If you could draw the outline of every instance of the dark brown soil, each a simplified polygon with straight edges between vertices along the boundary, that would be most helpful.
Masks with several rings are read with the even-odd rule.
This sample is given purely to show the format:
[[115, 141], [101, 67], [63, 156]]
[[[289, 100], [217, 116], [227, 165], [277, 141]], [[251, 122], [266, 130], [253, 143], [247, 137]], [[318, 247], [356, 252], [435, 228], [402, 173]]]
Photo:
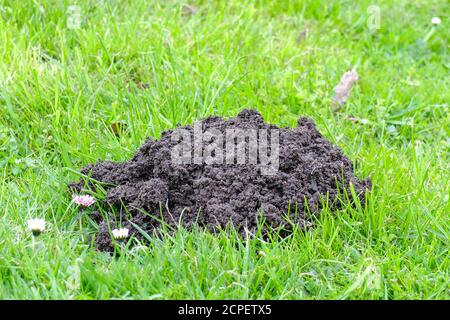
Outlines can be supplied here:
[[[309, 225], [309, 213], [318, 214], [326, 198], [331, 208], [338, 209], [342, 203], [339, 196], [344, 188], [350, 195], [350, 182], [354, 187], [355, 191], [362, 201], [371, 186], [370, 180], [360, 180], [354, 175], [352, 162], [342, 154], [341, 150], [325, 139], [317, 130], [312, 120], [303, 117], [299, 119], [297, 128], [279, 128], [273, 125], [266, 124], [258, 112], [251, 110], [244, 110], [236, 118], [228, 119], [217, 117], [209, 117], [201, 122], [204, 130], [214, 128], [222, 132], [232, 128], [255, 129], [279, 129], [279, 170], [272, 175], [262, 175], [259, 164], [215, 164], [211, 165], [201, 164], [174, 165], [171, 160], [171, 150], [176, 143], [171, 138], [175, 131], [183, 129], [193, 133], [193, 126], [186, 126], [164, 132], [160, 140], [147, 139], [136, 154], [130, 161], [122, 163], [106, 161], [84, 167], [82, 173], [106, 184], [101, 186], [107, 190], [106, 198], [100, 204], [104, 211], [109, 213], [108, 220], [113, 228], [118, 225], [110, 221], [122, 221], [121, 226], [129, 228], [134, 236], [142, 238], [141, 234], [133, 226], [130, 221], [138, 225], [150, 234], [161, 226], [161, 216], [169, 226], [176, 227], [180, 221], [184, 227], [191, 228], [195, 223], [212, 231], [224, 228], [230, 222], [243, 234], [248, 231], [255, 232], [262, 216], [266, 227], [280, 228], [288, 233], [293, 223], [304, 227]], [[105, 216], [94, 210], [92, 217], [100, 223], [99, 233], [96, 238], [96, 246], [101, 250], [109, 251], [113, 249]], [[80, 192], [86, 188], [95, 188], [95, 184], [82, 181], [69, 185], [73, 191]], [[288, 215], [290, 222], [285, 221]]]

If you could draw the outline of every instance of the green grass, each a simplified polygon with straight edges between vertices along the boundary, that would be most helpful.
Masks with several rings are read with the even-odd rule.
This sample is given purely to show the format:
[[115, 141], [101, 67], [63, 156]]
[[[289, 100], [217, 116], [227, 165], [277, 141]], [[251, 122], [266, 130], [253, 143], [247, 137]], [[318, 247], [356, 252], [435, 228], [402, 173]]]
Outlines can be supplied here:
[[[218, 298], [337, 299], [450, 299], [449, 276], [450, 99], [448, 2], [439, 0], [397, 1], [192, 1], [199, 11], [192, 15], [183, 14], [182, 1], [147, 1], [143, 0], [77, 1], [1, 0], [0, 13], [0, 299]], [[239, 241], [233, 231], [212, 235], [200, 230], [184, 231], [152, 240], [148, 247], [136, 246], [116, 258], [94, 250], [88, 237], [96, 231], [72, 204], [65, 185], [79, 176], [75, 173], [84, 165], [102, 159], [125, 160], [130, 158], [147, 136], [158, 137], [164, 130], [211, 115], [235, 116], [242, 108], [256, 108], [268, 122], [291, 127], [302, 114], [313, 118], [323, 134], [339, 146], [354, 161], [358, 177], [372, 176], [374, 186], [366, 208], [347, 208], [338, 213], [324, 212], [311, 232], [297, 232], [284, 239]], [[331, 111], [333, 89], [342, 74], [356, 64], [360, 77], [347, 104], [338, 114]], [[45, 218], [49, 228], [34, 242], [26, 227], [26, 220], [33, 217]], [[367, 28], [367, 8], [374, 3], [381, 9], [381, 29], [372, 31]], [[82, 21], [79, 29], [67, 29], [68, 5], [79, 4]], [[128, 123], [124, 134], [116, 138], [109, 126], [119, 120]], [[440, 16], [443, 22], [425, 42], [433, 16]], [[369, 120], [367, 124], [349, 122], [348, 116]], [[302, 30], [307, 35], [296, 41]]]

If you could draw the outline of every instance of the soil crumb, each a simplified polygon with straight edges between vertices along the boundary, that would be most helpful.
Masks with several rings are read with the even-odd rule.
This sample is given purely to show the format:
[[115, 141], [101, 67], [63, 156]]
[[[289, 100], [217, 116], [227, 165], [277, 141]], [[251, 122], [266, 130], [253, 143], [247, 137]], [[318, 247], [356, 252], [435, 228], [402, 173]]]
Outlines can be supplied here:
[[[164, 132], [159, 140], [147, 139], [132, 159], [126, 162], [104, 161], [84, 167], [80, 172], [93, 179], [83, 179], [69, 185], [71, 192], [77, 193], [98, 188], [99, 182], [106, 191], [106, 197], [99, 203], [102, 213], [98, 210], [92, 212], [92, 218], [99, 223], [99, 232], [95, 238], [96, 247], [103, 251], [113, 251], [113, 243], [109, 235], [112, 228], [125, 227], [130, 229], [130, 234], [142, 240], [142, 235], [135, 225], [150, 234], [159, 229], [162, 221], [174, 229], [180, 224], [189, 229], [196, 224], [213, 232], [225, 228], [230, 222], [243, 235], [256, 232], [259, 221], [264, 221], [263, 231], [269, 227], [289, 232], [294, 224], [304, 228], [310, 225], [311, 215], [317, 215], [325, 204], [334, 211], [342, 206], [344, 189], [350, 195], [350, 184], [363, 202], [366, 192], [372, 188], [370, 179], [360, 180], [354, 174], [352, 162], [343, 154], [339, 148], [328, 141], [318, 132], [313, 121], [304, 117], [299, 118], [297, 128], [282, 128], [266, 123], [257, 111], [245, 109], [234, 118], [209, 117], [193, 125], [184, 126]], [[266, 153], [278, 153], [277, 167], [268, 173], [263, 171], [267, 166], [259, 155], [255, 163], [237, 163], [238, 151], [233, 155], [235, 161], [230, 163], [228, 158], [221, 163], [207, 162], [181, 163], [173, 160], [174, 148], [180, 145], [180, 136], [188, 134], [193, 140], [187, 145], [192, 147], [194, 155], [200, 149], [203, 155], [211, 151], [211, 144], [223, 148], [224, 158], [229, 156], [225, 139], [216, 138], [234, 129], [243, 129], [244, 133], [256, 131], [258, 144], [267, 132], [264, 142], [268, 145]], [[201, 128], [202, 132], [214, 132], [217, 136], [206, 139], [204, 134], [200, 148], [195, 149], [196, 129]], [[249, 137], [239, 140], [239, 136], [232, 141], [238, 146], [239, 142], [248, 156], [253, 146]], [[278, 145], [270, 143], [276, 132], [278, 139]], [[219, 159], [218, 148], [210, 154]]]

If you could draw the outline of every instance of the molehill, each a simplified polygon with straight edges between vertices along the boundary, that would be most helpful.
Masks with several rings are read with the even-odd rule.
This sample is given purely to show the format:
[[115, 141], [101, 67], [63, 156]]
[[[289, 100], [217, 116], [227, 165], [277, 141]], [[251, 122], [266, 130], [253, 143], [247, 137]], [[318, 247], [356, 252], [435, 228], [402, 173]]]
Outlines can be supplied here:
[[[262, 131], [267, 133], [267, 154], [278, 152], [278, 165], [265, 173], [267, 166], [258, 155], [256, 163], [248, 161], [240, 164], [224, 159], [222, 163], [206, 163], [193, 160], [189, 163], [174, 160], [174, 148], [180, 145], [180, 136], [191, 135], [192, 155], [210, 153], [217, 157], [219, 152], [211, 151], [211, 146], [223, 147], [224, 158], [229, 157], [225, 139], [211, 138], [200, 145], [201, 153], [195, 142], [194, 126], [185, 126], [164, 132], [159, 140], [147, 139], [132, 159], [126, 162], [104, 161], [84, 167], [81, 172], [92, 179], [83, 179], [69, 185], [71, 192], [81, 192], [87, 189], [95, 190], [100, 182], [107, 195], [98, 205], [103, 209], [91, 212], [93, 219], [99, 223], [99, 231], [94, 242], [99, 250], [113, 251], [110, 228], [125, 227], [130, 228], [130, 235], [143, 239], [135, 224], [150, 235], [161, 227], [162, 221], [174, 229], [180, 224], [189, 229], [196, 224], [213, 232], [225, 228], [230, 223], [242, 234], [254, 233], [260, 225], [265, 232], [271, 227], [288, 233], [295, 224], [303, 228], [311, 225], [310, 216], [318, 214], [325, 203], [334, 210], [342, 206], [345, 192], [350, 195], [350, 184], [362, 202], [371, 186], [371, 180], [359, 180], [354, 174], [352, 162], [343, 154], [339, 148], [328, 141], [319, 133], [311, 119], [300, 117], [296, 128], [282, 128], [266, 123], [258, 112], [253, 110], [244, 110], [235, 118], [208, 117], [195, 125], [204, 132], [213, 130], [225, 136], [231, 129], [243, 129], [245, 133], [256, 129], [259, 144]], [[239, 141], [239, 137], [234, 142], [241, 145], [247, 154], [253, 146], [248, 137]], [[271, 136], [277, 133], [279, 144], [275, 151]]]

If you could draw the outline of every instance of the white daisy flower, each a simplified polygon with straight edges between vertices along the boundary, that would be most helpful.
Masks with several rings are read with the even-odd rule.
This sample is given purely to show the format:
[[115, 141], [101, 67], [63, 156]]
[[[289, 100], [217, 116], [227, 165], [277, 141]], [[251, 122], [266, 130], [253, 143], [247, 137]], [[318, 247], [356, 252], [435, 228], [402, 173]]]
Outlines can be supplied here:
[[40, 234], [45, 230], [45, 220], [35, 218], [37, 219], [31, 219], [27, 221], [28, 227], [28, 229], [32, 232], [34, 236], [38, 236]]
[[114, 229], [112, 230], [112, 234], [115, 240], [122, 240], [126, 239], [129, 235], [129, 229], [125, 228], [121, 228], [117, 229]]
[[433, 25], [437, 25], [441, 24], [441, 19], [438, 17], [433, 17], [431, 21], [431, 22]]

